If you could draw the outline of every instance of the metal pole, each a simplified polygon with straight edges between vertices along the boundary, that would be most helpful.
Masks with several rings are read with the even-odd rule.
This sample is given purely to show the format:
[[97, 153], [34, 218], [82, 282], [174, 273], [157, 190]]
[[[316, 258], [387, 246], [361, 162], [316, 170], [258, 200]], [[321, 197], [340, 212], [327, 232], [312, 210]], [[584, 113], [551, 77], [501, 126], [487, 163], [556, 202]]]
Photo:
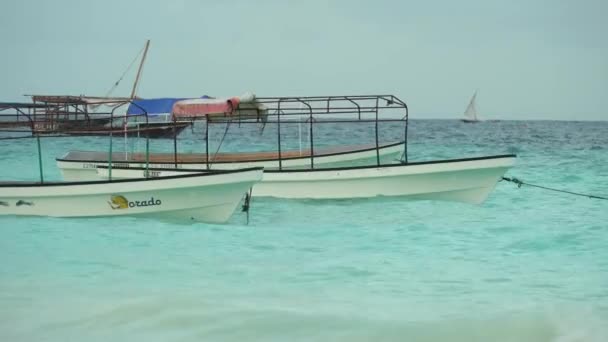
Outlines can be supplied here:
[[281, 149], [281, 136], [280, 123], [281, 111], [280, 109], [281, 101], [280, 99], [278, 103], [277, 116], [277, 121], [278, 141], [278, 150], [279, 166], [279, 170], [282, 170], [282, 166]]
[[205, 122], [206, 127], [205, 142], [205, 148], [206, 150], [205, 154], [206, 158], [206, 167], [208, 171], [210, 167], [209, 164], [209, 122], [210, 122], [208, 117], [207, 115]]
[[408, 109], [406, 105], [406, 119], [405, 126], [404, 145], [404, 155], [405, 163], [408, 163], [408, 125], [409, 121], [408, 114]]
[[178, 168], [177, 165], [177, 144], [176, 135], [177, 137], [176, 130], [176, 122], [174, 118], [173, 123], [173, 133], [174, 151], [174, 165], [176, 169]]
[[377, 161], [377, 165], [380, 166], [380, 159], [379, 146], [378, 127], [378, 107], [379, 99], [380, 98], [376, 97], [375, 114], [375, 133], [376, 151]]
[[409, 110], [406, 103], [397, 98], [393, 97], [393, 102], [395, 99], [405, 108], [405, 117], [404, 138], [404, 151], [402, 163], [408, 163], [408, 137], [409, 115]]
[[[314, 169], [314, 149], [313, 128], [313, 117], [312, 110], [311, 106], [306, 103], [306, 104], [309, 108], [310, 115], [309, 118], [310, 123], [309, 124], [310, 147], [311, 168], [312, 169]], [[329, 99], [328, 101], [328, 107], [329, 105]]]
[[40, 180], [41, 184], [44, 183], [43, 170], [42, 160], [41, 153], [40, 137], [41, 136], [37, 135], [37, 139], [38, 157], [39, 166]]
[[146, 178], [148, 178], [149, 174], [149, 132], [147, 132], [146, 137]]
[[112, 153], [112, 129], [110, 129], [110, 141], [108, 163], [108, 170], [109, 180], [112, 180]]

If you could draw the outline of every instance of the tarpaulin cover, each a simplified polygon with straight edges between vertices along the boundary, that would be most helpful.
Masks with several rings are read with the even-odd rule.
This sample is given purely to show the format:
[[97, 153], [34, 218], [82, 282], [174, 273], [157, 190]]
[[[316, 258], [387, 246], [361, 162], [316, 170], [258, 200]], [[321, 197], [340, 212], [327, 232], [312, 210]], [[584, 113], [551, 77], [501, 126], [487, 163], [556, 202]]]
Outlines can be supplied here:
[[[173, 107], [176, 102], [189, 99], [187, 98], [158, 98], [154, 99], [140, 99], [132, 101], [136, 104], [131, 103], [127, 111], [127, 115], [142, 115], [146, 113], [149, 115], [170, 114], [172, 111]], [[208, 99], [208, 96], [204, 96], [200, 99]], [[145, 113], [141, 108], [145, 109]]]
[[237, 109], [241, 100], [238, 96], [226, 99], [192, 99], [180, 101], [175, 104], [172, 112], [174, 117], [192, 117], [203, 116], [211, 114], [232, 114]]

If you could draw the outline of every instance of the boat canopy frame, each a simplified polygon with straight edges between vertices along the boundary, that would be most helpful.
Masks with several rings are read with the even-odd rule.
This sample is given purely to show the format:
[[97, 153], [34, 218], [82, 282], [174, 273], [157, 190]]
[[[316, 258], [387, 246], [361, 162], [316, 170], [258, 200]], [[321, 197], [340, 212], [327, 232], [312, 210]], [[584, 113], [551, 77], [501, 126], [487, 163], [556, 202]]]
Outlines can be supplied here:
[[[348, 123], [365, 122], [374, 124], [374, 134], [375, 146], [369, 148], [376, 150], [375, 166], [382, 166], [380, 155], [380, 137], [379, 122], [398, 122], [403, 123], [403, 151], [400, 160], [402, 164], [408, 164], [408, 126], [409, 118], [408, 107], [406, 103], [394, 95], [339, 95], [335, 96], [301, 96], [259, 97], [254, 100], [260, 104], [262, 109], [258, 108], [249, 110], [265, 110], [265, 120], [247, 120], [251, 117], [241, 118], [237, 109], [232, 113], [220, 113], [225, 120], [217, 120], [209, 115], [196, 116], [189, 118], [180, 117], [179, 121], [175, 118], [167, 124], [173, 126], [173, 144], [174, 166], [178, 168], [178, 149], [176, 127], [184, 119], [205, 121], [205, 149], [206, 168], [210, 169], [212, 162], [209, 151], [210, 143], [210, 126], [217, 124], [229, 124], [236, 121], [239, 125], [250, 124], [263, 124], [262, 130], [266, 125], [277, 125], [277, 150], [279, 170], [283, 170], [283, 161], [291, 158], [284, 155], [281, 133], [281, 126], [290, 123], [296, 123], [308, 125], [309, 145], [310, 154], [305, 158], [310, 158], [310, 169], [315, 169], [315, 127], [320, 124], [333, 123]], [[0, 111], [10, 108], [16, 111], [16, 115], [21, 115], [26, 117], [31, 128], [31, 137], [37, 138], [40, 173], [40, 183], [44, 182], [40, 144], [40, 137], [59, 136], [66, 136], [57, 131], [55, 135], [49, 135], [36, 129], [35, 124], [35, 116], [30, 111], [35, 110], [47, 110], [58, 104], [64, 105], [66, 103], [45, 101], [32, 103], [0, 103]], [[127, 118], [127, 114], [121, 115], [114, 114], [117, 110], [127, 104], [139, 106], [134, 100], [126, 99], [105, 99], [97, 98], [95, 104], [112, 106], [109, 115], [110, 119]], [[108, 160], [110, 180], [112, 173], [112, 149], [113, 129], [108, 134], [110, 139], [109, 143]], [[145, 132], [145, 168], [149, 169], [150, 157], [148, 132]], [[139, 115], [130, 114], [129, 117], [142, 116], [148, 124], [148, 114], [145, 108], [139, 107], [143, 114]], [[398, 110], [399, 116], [391, 117], [384, 114], [384, 110]], [[82, 101], [73, 98], [74, 103], [81, 105]], [[15, 138], [0, 136], [0, 140]], [[127, 134], [126, 125], [124, 133], [126, 140]]]
[[[208, 170], [212, 163], [209, 158], [209, 127], [214, 124], [236, 122], [240, 124], [276, 124], [277, 130], [277, 146], [279, 170], [283, 170], [283, 161], [281, 135], [281, 124], [290, 123], [307, 124], [310, 138], [310, 169], [315, 169], [314, 142], [314, 126], [323, 123], [347, 123], [362, 122], [375, 123], [374, 131], [376, 156], [376, 166], [382, 166], [380, 158], [379, 122], [400, 122], [404, 123], [403, 134], [403, 151], [401, 163], [408, 163], [408, 151], [407, 142], [409, 114], [407, 104], [394, 95], [386, 94], [382, 95], [347, 95], [325, 96], [294, 96], [272, 97], [256, 97], [255, 102], [261, 106], [250, 110], [258, 110], [257, 118], [261, 117], [260, 110], [266, 111], [265, 121], [251, 120], [241, 117], [237, 106], [235, 111], [223, 113], [225, 121], [212, 120], [208, 114], [202, 113], [192, 115], [189, 120], [205, 120], [205, 144], [206, 166]], [[383, 110], [402, 110], [402, 116], [394, 118], [383, 116]], [[174, 165], [177, 169], [178, 159], [177, 142], [174, 137]], [[189, 119], [181, 114], [180, 119]], [[172, 122], [176, 122], [175, 115]]]
[[[0, 102], [0, 112], [13, 110], [13, 113], [3, 113], [5, 116], [18, 118], [25, 117], [25, 121], [16, 120], [22, 122], [27, 122], [31, 131], [18, 130], [4, 128], [0, 128], [0, 133], [18, 133], [31, 132], [30, 136], [8, 136], [0, 135], [0, 140], [30, 139], [35, 138], [37, 142], [37, 149], [40, 184], [45, 184], [42, 159], [42, 151], [40, 141], [41, 137], [47, 138], [56, 137], [65, 137], [70, 135], [65, 135], [60, 132], [56, 132], [50, 136], [47, 131], [36, 129], [36, 110], [47, 110], [54, 108], [56, 104], [65, 105], [65, 103], [57, 102], [53, 104], [46, 102], [21, 103], [17, 102]], [[115, 111], [127, 104], [138, 105], [133, 103], [133, 100], [120, 98], [116, 99], [106, 99], [100, 98], [95, 104], [106, 105], [111, 105], [112, 109], [109, 113], [104, 113], [109, 115], [110, 121], [122, 117], [126, 118], [126, 115], [115, 115]], [[109, 129], [109, 148], [108, 155], [110, 179], [111, 179], [113, 141], [113, 129]], [[145, 136], [146, 142], [145, 146], [146, 152], [146, 171], [149, 167], [149, 133], [147, 130]], [[138, 115], [145, 118], [145, 123], [148, 124], [148, 115], [144, 108], [140, 108], [144, 114]], [[125, 124], [125, 140], [127, 133]], [[175, 139], [175, 124], [174, 127], [173, 125]]]

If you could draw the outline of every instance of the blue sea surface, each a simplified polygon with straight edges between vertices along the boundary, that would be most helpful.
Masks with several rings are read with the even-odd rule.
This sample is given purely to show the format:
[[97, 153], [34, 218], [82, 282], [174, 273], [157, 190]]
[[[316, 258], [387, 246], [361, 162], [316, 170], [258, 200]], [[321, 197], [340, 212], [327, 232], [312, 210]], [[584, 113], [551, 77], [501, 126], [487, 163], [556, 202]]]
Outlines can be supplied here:
[[[502, 181], [482, 205], [382, 198], [352, 201], [303, 201], [253, 198], [249, 225], [244, 214], [238, 211], [227, 225], [179, 224], [168, 221], [129, 217], [82, 219], [0, 217], [0, 341], [291, 341], [295, 340], [384, 341], [608, 341], [608, 201], [553, 192]], [[452, 120], [412, 120], [408, 132], [410, 161], [416, 161], [513, 153], [518, 155], [517, 165], [506, 174], [533, 184], [608, 197], [608, 122], [503, 121], [466, 124]], [[0, 180], [34, 180], [39, 176], [36, 142], [32, 140], [0, 140]], [[54, 159], [71, 149], [108, 151], [107, 138], [42, 138], [42, 156], [45, 180], [61, 178]], [[273, 136], [272, 128], [226, 131], [224, 147], [236, 150], [256, 149], [255, 132]], [[349, 139], [362, 140], [370, 134], [347, 130], [348, 135], [337, 131], [318, 132], [314, 144], [327, 145]], [[204, 142], [195, 128], [180, 135], [179, 151], [204, 152]], [[142, 150], [145, 142], [136, 139], [130, 142], [114, 141], [113, 150]], [[152, 149], [171, 151], [174, 145], [168, 140], [152, 142]], [[220, 141], [225, 131], [219, 130], [211, 140]], [[399, 138], [397, 134], [382, 138], [387, 142]], [[289, 136], [299, 142], [297, 133], [286, 131]]]

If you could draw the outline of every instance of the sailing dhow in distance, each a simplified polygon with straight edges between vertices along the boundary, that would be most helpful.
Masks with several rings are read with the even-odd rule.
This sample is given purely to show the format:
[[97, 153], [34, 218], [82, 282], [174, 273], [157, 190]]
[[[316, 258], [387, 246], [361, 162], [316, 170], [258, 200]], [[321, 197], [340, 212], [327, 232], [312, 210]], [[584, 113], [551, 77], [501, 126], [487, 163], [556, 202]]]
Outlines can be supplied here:
[[460, 120], [466, 123], [476, 123], [481, 121], [478, 116], [477, 110], [476, 99], [477, 91], [475, 91], [464, 113], [464, 118]]

